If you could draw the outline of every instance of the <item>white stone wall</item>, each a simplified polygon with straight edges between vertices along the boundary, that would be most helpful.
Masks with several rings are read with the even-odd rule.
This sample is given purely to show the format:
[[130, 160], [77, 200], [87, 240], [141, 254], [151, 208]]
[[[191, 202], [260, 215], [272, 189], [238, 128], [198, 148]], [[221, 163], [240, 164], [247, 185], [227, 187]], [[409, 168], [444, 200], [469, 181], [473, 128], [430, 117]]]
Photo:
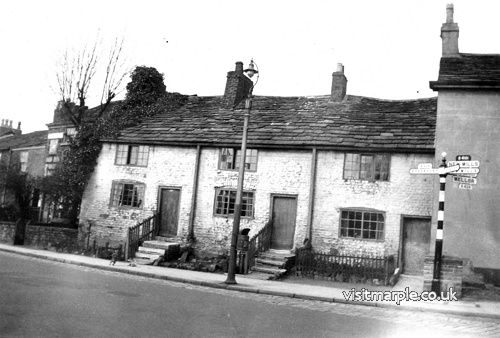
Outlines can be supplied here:
[[[432, 192], [434, 175], [410, 175], [409, 169], [417, 167], [419, 163], [433, 162], [433, 155], [419, 155], [397, 154], [392, 155], [389, 181], [378, 181], [372, 182], [357, 180], [343, 180], [344, 153], [321, 150], [318, 154], [314, 218], [313, 223], [313, 246], [316, 250], [328, 252], [334, 249], [347, 254], [360, 254], [376, 256], [382, 256], [386, 254], [398, 254], [399, 247], [402, 215], [430, 216], [432, 209]], [[343, 238], [339, 238], [340, 218], [340, 210], [349, 208], [362, 208], [379, 210], [385, 213], [384, 241]]]
[[[317, 250], [327, 252], [334, 249], [347, 253], [376, 255], [397, 254], [400, 238], [401, 215], [431, 216], [432, 206], [432, 175], [409, 175], [409, 169], [417, 167], [418, 163], [432, 162], [432, 155], [393, 155], [391, 159], [390, 181], [386, 182], [344, 181], [342, 176], [344, 153], [332, 151], [318, 151], [315, 205], [313, 224], [313, 247]], [[114, 165], [116, 145], [104, 144], [98, 164], [86, 190], [80, 217], [82, 230], [92, 221], [92, 235], [103, 242], [124, 241], [127, 228], [152, 214], [158, 207], [158, 191], [161, 186], [177, 187], [181, 189], [178, 235], [186, 237], [188, 229], [196, 151], [196, 147], [165, 147], [155, 146], [150, 148], [148, 168]], [[244, 189], [254, 191], [254, 218], [242, 218], [240, 228], [251, 228], [250, 237], [270, 221], [271, 195], [276, 194], [297, 196], [296, 228], [293, 246], [301, 246], [308, 234], [307, 223], [312, 151], [258, 150], [257, 172], [246, 171]], [[217, 187], [236, 189], [238, 171], [218, 170], [219, 148], [207, 148], [201, 151], [197, 204], [195, 216], [194, 231], [197, 242], [197, 248], [200, 252], [223, 253], [229, 249], [233, 218], [214, 215], [215, 192]], [[340, 208], [374, 208], [386, 213], [384, 241], [339, 239]], [[109, 207], [112, 180], [128, 179], [145, 183], [145, 206], [140, 209], [122, 209]]]
[[[250, 237], [254, 234], [270, 220], [271, 194], [297, 195], [297, 215], [296, 220], [295, 243], [302, 243], [304, 237], [307, 220], [307, 213], [310, 175], [311, 151], [296, 151], [258, 150], [257, 172], [245, 171], [244, 190], [254, 191], [254, 197], [255, 209], [254, 218], [241, 218], [240, 229], [251, 228]], [[218, 170], [219, 148], [204, 148], [201, 155], [199, 185], [196, 216], [194, 228], [200, 250], [207, 251], [212, 247], [216, 247], [218, 251], [225, 252], [229, 247], [233, 221], [233, 217], [214, 216], [215, 189], [219, 187], [236, 189], [237, 185], [238, 171]]]
[[[92, 225], [91, 236], [104, 244], [107, 240], [112, 243], [125, 241], [127, 229], [153, 214], [157, 210], [159, 187], [177, 187], [181, 189], [179, 218], [181, 224], [187, 224], [189, 217], [196, 152], [196, 148], [176, 147], [162, 147], [150, 146], [148, 166], [144, 167], [115, 165], [116, 145], [105, 143], [101, 151], [97, 165], [85, 191], [80, 214], [80, 224], [83, 232], [88, 231], [89, 221]], [[110, 207], [112, 180], [132, 180], [146, 184], [143, 208], [124, 208]], [[188, 230], [179, 226], [179, 235]]]

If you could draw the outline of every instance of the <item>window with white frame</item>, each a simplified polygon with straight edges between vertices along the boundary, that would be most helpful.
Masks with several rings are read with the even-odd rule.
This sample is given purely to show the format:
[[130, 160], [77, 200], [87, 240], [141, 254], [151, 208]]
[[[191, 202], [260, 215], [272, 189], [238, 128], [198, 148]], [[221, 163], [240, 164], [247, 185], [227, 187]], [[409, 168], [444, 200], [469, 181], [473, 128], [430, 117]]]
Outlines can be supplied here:
[[[236, 190], [230, 189], [226, 189], [218, 188], [216, 190], [214, 212], [215, 215], [224, 216], [230, 216], [234, 215], [235, 210], [236, 194]], [[254, 192], [248, 191], [243, 191], [242, 194], [241, 217], [254, 217]]]
[[372, 181], [389, 181], [390, 155], [386, 154], [366, 154], [346, 153], [345, 156], [343, 178], [346, 179], [356, 179]]
[[383, 240], [384, 236], [384, 232], [385, 216], [383, 212], [366, 210], [346, 209], [341, 210], [340, 225], [340, 237], [366, 239]]
[[52, 155], [56, 155], [57, 153], [59, 143], [59, 139], [50, 139], [49, 142], [49, 154]]
[[139, 145], [134, 145], [118, 144], [117, 150], [115, 164], [120, 165], [147, 166], [148, 160], [149, 150], [149, 146]]
[[110, 205], [114, 207], [124, 207], [141, 208], [143, 204], [145, 185], [141, 183], [134, 182], [120, 181], [113, 181], [112, 184], [111, 198]]
[[27, 172], [28, 163], [28, 159], [29, 153], [28, 151], [21, 151], [20, 154], [20, 171], [23, 172]]
[[[241, 149], [231, 148], [221, 148], [220, 152], [219, 163], [219, 169], [228, 170], [238, 170], [241, 156]], [[255, 149], [246, 149], [245, 169], [249, 171], [256, 171], [257, 167], [257, 163], [258, 151]]]

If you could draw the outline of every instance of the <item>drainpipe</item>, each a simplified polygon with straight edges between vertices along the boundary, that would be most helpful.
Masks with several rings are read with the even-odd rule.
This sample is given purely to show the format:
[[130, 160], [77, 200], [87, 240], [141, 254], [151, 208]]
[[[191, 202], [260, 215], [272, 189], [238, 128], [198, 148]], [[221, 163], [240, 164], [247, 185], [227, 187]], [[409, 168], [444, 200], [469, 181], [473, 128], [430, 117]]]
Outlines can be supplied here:
[[193, 188], [191, 204], [191, 208], [188, 229], [188, 242], [195, 242], [194, 229], [194, 224], [196, 207], [197, 193], [198, 189], [199, 171], [201, 151], [201, 146], [197, 144], [195, 164], [195, 169], [193, 181]]
[[306, 244], [306, 248], [311, 249], [312, 247], [312, 230], [313, 214], [314, 206], [315, 186], [316, 178], [317, 156], [317, 149], [313, 147], [312, 152], [311, 166], [310, 187], [309, 194], [308, 217], [307, 221], [308, 233], [308, 240]]
[[2, 204], [6, 203], [5, 202], [6, 196], [6, 184], [7, 180], [8, 170], [10, 170], [11, 162], [12, 155], [13, 153], [12, 149], [9, 149], [9, 156], [7, 164], [7, 171], [5, 174], [5, 179], [3, 185], [3, 191]]

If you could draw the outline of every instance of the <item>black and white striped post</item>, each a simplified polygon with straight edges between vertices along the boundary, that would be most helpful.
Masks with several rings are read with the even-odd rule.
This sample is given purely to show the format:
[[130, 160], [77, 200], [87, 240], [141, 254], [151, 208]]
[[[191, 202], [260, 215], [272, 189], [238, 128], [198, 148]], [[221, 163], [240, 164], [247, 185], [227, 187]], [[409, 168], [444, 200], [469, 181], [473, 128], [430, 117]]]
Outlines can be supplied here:
[[[446, 178], [448, 173], [443, 171], [439, 175], [439, 184], [440, 186], [438, 202], [439, 203], [437, 217], [437, 227], [435, 245], [435, 254], [434, 261], [433, 278], [431, 288], [437, 295], [440, 291], [441, 259], [442, 261], [443, 235], [444, 216], [445, 196], [445, 192]], [[440, 166], [446, 168], [446, 154], [444, 151], [442, 154], [442, 162]]]

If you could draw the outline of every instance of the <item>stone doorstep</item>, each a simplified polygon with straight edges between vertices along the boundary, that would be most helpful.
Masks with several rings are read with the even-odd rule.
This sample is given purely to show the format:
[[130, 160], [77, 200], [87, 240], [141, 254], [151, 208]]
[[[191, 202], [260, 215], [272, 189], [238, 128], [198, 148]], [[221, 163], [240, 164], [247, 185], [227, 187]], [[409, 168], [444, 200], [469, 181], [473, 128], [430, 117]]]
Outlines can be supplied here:
[[148, 247], [140, 246], [137, 252], [138, 252], [146, 254], [163, 255], [165, 254], [165, 249], [154, 248]]
[[162, 255], [155, 254], [151, 254], [139, 252], [136, 252], [135, 257], [136, 258], [152, 260], [150, 261], [152, 262], [160, 257]]
[[274, 266], [280, 268], [284, 266], [285, 264], [286, 263], [282, 260], [278, 260], [262, 258], [256, 258], [255, 260], [256, 262], [261, 264], [262, 265], [269, 265]]
[[176, 247], [178, 247], [180, 250], [180, 245], [179, 243], [169, 242], [160, 241], [154, 240], [156, 241], [146, 241], [142, 243], [142, 245], [143, 247], [160, 249], [167, 250], [172, 250]]
[[180, 241], [178, 237], [175, 236], [171, 237], [160, 236], [156, 236], [155, 239], [156, 241], [170, 243], [178, 243]]
[[267, 251], [268, 252], [263, 252], [259, 254], [259, 258], [260, 257], [264, 259], [275, 260], [287, 260], [295, 257], [295, 254], [287, 253], [289, 254], [283, 254]]
[[285, 269], [274, 268], [262, 266], [263, 265], [256, 265], [251, 268], [253, 271], [262, 272], [279, 276], [287, 272], [287, 270]]

